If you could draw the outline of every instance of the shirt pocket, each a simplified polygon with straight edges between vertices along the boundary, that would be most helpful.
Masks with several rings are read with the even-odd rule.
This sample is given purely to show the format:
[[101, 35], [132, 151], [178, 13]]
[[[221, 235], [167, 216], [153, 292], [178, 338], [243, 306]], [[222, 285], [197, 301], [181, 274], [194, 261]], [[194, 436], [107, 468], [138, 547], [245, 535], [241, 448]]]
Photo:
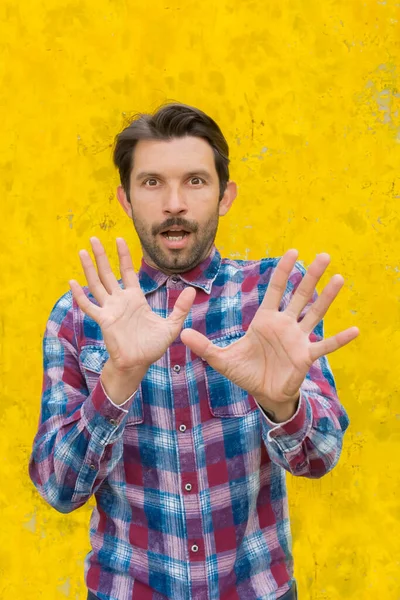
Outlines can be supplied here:
[[[92, 393], [98, 382], [105, 363], [109, 357], [108, 351], [105, 346], [95, 345], [87, 345], [82, 347], [79, 357], [82, 372], [84, 376], [88, 390]], [[140, 387], [139, 386], [129, 410], [129, 412], [126, 423], [126, 427], [144, 422], [143, 409], [143, 405]]]
[[[209, 407], [213, 416], [218, 417], [238, 417], [245, 416], [257, 409], [258, 406], [253, 397], [246, 391], [242, 388], [238, 386], [222, 375], [205, 362], [205, 378], [207, 390], [207, 395]], [[246, 334], [242, 331], [237, 331], [217, 338], [210, 341], [214, 344], [221, 347], [225, 347], [238, 340]]]
[[86, 345], [81, 348], [79, 359], [81, 371], [85, 379], [86, 384], [91, 394], [96, 386], [105, 363], [108, 360], [109, 356], [108, 352], [105, 346], [95, 345]]

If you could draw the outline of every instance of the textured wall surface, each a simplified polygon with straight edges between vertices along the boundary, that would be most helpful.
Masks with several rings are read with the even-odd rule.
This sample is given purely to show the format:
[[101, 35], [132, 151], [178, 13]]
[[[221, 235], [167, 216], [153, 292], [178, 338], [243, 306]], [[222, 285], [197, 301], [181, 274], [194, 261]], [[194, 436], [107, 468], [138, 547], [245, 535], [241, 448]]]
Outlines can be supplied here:
[[302, 600], [400, 600], [400, 411], [399, 400], [400, 372], [400, 176], [400, 8], [395, 0], [299, 0], [218, 2], [214, 0], [153, 0], [152, 4], [137, 0], [2, 0], [0, 7], [0, 107], [1, 115], [0, 182], [1, 213], [0, 326], [1, 427], [0, 444], [0, 599], [84, 599], [83, 562], [88, 546], [89, 505], [69, 515], [60, 515], [41, 500], [28, 479], [27, 464], [38, 419], [41, 383], [41, 341], [47, 317], [56, 299], [68, 289], [68, 278], [83, 279], [77, 252], [88, 245], [89, 235], [99, 235], [116, 264], [115, 236], [126, 236], [138, 265], [140, 249], [131, 225], [114, 197], [118, 179], [111, 162], [112, 139], [132, 112], [152, 110], [166, 100], [178, 100], [199, 106], [219, 122], [231, 146], [232, 176], [239, 184], [239, 197], [231, 213], [222, 220], [217, 243], [226, 256], [245, 258], [278, 255], [295, 246], [307, 266], [317, 252], [326, 251], [333, 255], [329, 273], [342, 272], [347, 284], [326, 320], [327, 334], [354, 324], [363, 332], [355, 343], [331, 358], [341, 398], [351, 418], [341, 462], [333, 473], [316, 482], [288, 477], [297, 576]]

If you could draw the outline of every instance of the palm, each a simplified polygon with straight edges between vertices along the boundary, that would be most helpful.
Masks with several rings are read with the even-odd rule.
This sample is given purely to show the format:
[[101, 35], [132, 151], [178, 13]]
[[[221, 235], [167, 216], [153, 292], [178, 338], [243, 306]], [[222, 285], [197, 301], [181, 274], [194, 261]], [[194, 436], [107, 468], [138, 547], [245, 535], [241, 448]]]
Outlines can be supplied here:
[[313, 362], [323, 355], [333, 351], [349, 342], [359, 334], [357, 328], [351, 328], [323, 341], [313, 343], [309, 340], [311, 332], [323, 317], [342, 286], [344, 280], [339, 276], [334, 276], [316, 301], [309, 309], [303, 319], [299, 321], [301, 313], [312, 297], [317, 283], [329, 263], [328, 255], [319, 255], [310, 267], [291, 300], [285, 311], [280, 312], [279, 307], [288, 279], [296, 260], [297, 252], [289, 251], [280, 261], [272, 277], [264, 298], [245, 336], [238, 341], [224, 348], [216, 347], [198, 332], [186, 329], [182, 333], [182, 340], [196, 353], [207, 360], [212, 367], [257, 398], [263, 399], [266, 405], [286, 402], [297, 396], [300, 386]]
[[185, 289], [177, 300], [173, 311], [167, 319], [158, 316], [151, 310], [141, 289], [134, 271], [128, 248], [123, 240], [119, 241], [118, 248], [120, 267], [124, 288], [121, 288], [111, 269], [103, 248], [96, 238], [92, 243], [98, 270], [97, 272], [88, 253], [82, 252], [81, 259], [90, 291], [100, 306], [97, 306], [89, 300], [76, 282], [72, 282], [71, 289], [78, 304], [84, 312], [98, 323], [102, 331], [104, 341], [112, 362], [120, 369], [126, 369], [132, 366], [148, 366], [160, 358], [179, 333], [194, 298], [195, 292], [192, 288]]
[[[223, 374], [255, 397], [268, 396], [266, 397], [283, 400], [296, 394], [312, 363], [310, 352], [310, 343], [307, 335], [302, 332], [298, 324], [293, 324], [290, 318], [282, 312], [275, 312], [259, 309], [254, 318], [245, 336], [237, 342], [226, 348], [224, 359], [229, 366], [229, 371]], [[241, 365], [240, 370], [234, 367], [235, 363]]]

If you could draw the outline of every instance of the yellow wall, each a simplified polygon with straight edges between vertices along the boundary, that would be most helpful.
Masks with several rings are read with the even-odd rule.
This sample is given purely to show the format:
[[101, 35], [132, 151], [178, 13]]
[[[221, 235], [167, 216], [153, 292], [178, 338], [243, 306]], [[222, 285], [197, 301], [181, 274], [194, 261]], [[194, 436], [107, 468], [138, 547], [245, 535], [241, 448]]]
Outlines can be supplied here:
[[400, 397], [400, 244], [399, 240], [400, 166], [399, 3], [395, 0], [250, 0], [225, 3], [214, 0], [154, 0], [151, 4], [141, 0], [3, 0], [0, 4], [0, 84], [1, 135], [0, 154], [1, 341], [0, 530], [0, 599], [84, 599], [83, 560], [88, 548], [89, 505], [64, 517], [44, 504], [27, 478], [27, 464], [38, 419], [41, 382], [41, 340], [47, 316], [56, 299], [68, 289], [68, 278], [83, 279], [77, 253], [93, 234], [99, 235], [116, 264], [115, 237], [122, 234], [129, 242], [137, 265], [141, 253], [131, 225], [113, 195], [118, 178], [110, 162], [113, 137], [130, 113], [154, 108], [167, 98], [198, 105], [219, 121], [232, 149], [232, 175], [239, 183], [240, 195], [232, 212], [222, 222], [217, 242], [225, 255], [248, 258], [282, 254], [288, 247], [297, 247], [306, 266], [319, 250], [332, 253], [331, 273], [342, 272], [347, 284], [325, 323], [329, 334], [355, 323], [363, 334], [354, 344], [331, 358], [342, 400], [352, 419], [340, 464], [333, 473], [316, 482], [288, 477], [297, 575], [302, 600], [400, 599], [400, 466]]

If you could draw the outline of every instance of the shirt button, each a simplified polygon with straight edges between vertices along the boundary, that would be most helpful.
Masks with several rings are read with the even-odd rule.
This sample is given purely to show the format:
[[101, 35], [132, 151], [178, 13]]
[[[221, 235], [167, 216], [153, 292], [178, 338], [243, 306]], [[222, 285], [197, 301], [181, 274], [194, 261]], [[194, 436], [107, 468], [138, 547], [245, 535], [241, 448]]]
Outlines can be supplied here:
[[197, 545], [195, 544], [193, 544], [191, 548], [192, 552], [196, 553], [196, 551], [197, 553], [199, 549]]
[[180, 365], [175, 365], [174, 364], [173, 369], [176, 373], [179, 373], [181, 369]]
[[113, 426], [116, 426], [117, 425], [117, 421], [113, 419], [110, 419], [109, 423]]
[[90, 467], [91, 470], [95, 470], [96, 469], [95, 465], [91, 464]]
[[193, 486], [189, 483], [188, 482], [185, 486], [185, 490], [189, 492], [191, 491], [192, 487]]
[[179, 278], [175, 276], [173, 276], [172, 275], [171, 280], [173, 283], [177, 283], [179, 280]]
[[182, 432], [185, 432], [186, 430], [186, 425], [182, 424], [179, 426], [179, 430]]

